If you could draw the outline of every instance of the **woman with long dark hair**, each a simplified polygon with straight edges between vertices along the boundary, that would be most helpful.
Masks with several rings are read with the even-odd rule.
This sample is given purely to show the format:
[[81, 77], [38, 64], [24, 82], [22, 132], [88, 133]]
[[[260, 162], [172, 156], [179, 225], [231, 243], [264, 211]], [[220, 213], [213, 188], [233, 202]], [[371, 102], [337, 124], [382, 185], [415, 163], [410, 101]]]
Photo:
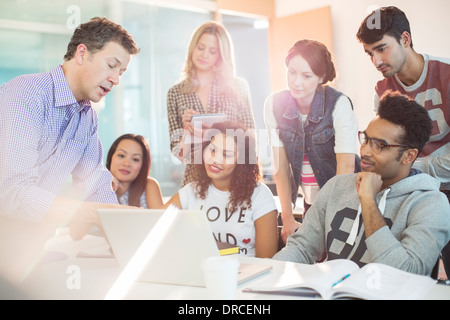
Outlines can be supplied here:
[[144, 137], [140, 135], [132, 134], [124, 134], [114, 141], [109, 150], [106, 161], [106, 166], [115, 178], [116, 186], [116, 193], [120, 204], [153, 209], [154, 208], [159, 208], [163, 205], [162, 196], [159, 184], [154, 178], [150, 177], [151, 159], [149, 147]]

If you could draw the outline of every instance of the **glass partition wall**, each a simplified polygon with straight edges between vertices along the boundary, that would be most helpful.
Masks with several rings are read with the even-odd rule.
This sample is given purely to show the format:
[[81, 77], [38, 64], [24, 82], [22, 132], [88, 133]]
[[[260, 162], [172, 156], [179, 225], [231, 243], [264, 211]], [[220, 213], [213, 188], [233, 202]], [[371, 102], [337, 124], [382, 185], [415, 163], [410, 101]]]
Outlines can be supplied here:
[[[22, 74], [49, 71], [62, 62], [69, 41], [75, 27], [95, 16], [105, 16], [121, 24], [133, 35], [141, 50], [140, 54], [133, 58], [119, 85], [106, 98], [95, 106], [99, 116], [99, 134], [103, 145], [105, 158], [108, 150], [114, 140], [124, 133], [139, 133], [148, 139], [152, 158], [151, 175], [157, 179], [161, 185], [163, 195], [169, 197], [179, 189], [184, 165], [170, 153], [166, 100], [167, 90], [178, 81], [183, 67], [191, 34], [201, 24], [213, 18], [214, 1], [202, 0], [190, 1], [110, 0], [82, 1], [68, 0], [0, 0], [0, 84]], [[246, 78], [249, 83], [251, 91], [256, 123], [259, 129], [264, 129], [262, 111], [264, 99], [270, 92], [268, 70], [267, 43], [267, 33], [265, 29], [255, 29], [253, 25], [254, 18], [236, 17], [228, 15], [222, 18], [233, 39], [236, 53], [237, 75]], [[262, 150], [262, 161], [264, 165], [267, 161], [267, 150]]]

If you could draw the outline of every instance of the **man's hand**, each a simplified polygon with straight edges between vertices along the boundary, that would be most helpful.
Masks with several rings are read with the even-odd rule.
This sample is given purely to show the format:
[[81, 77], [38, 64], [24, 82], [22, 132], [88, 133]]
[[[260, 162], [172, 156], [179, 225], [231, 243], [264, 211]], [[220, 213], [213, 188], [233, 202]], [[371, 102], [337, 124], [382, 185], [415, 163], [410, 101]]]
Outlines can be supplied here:
[[281, 232], [281, 236], [284, 242], [285, 243], [286, 243], [289, 236], [296, 232], [299, 227], [300, 227], [300, 223], [295, 220], [292, 214], [291, 213], [291, 218], [287, 218], [283, 219], [283, 224]]
[[116, 177], [112, 176], [112, 189], [114, 192], [118, 192], [117, 191], [121, 185], [120, 181], [116, 178]]
[[97, 225], [102, 236], [104, 236], [104, 233], [101, 222], [97, 213], [97, 209], [117, 209], [122, 208], [133, 209], [137, 209], [137, 207], [121, 205], [117, 204], [111, 204], [88, 202], [81, 202], [75, 207], [73, 207], [74, 213], [69, 225], [69, 232], [73, 240], [80, 240], [89, 232], [93, 225]]
[[356, 187], [361, 204], [361, 208], [366, 238], [368, 238], [379, 229], [386, 225], [384, 218], [377, 205], [376, 200], [376, 196], [380, 191], [382, 184], [381, 176], [375, 173], [369, 172], [358, 172], [356, 180]]
[[380, 190], [382, 185], [382, 181], [381, 176], [375, 173], [371, 172], [358, 172], [356, 179], [356, 188], [361, 202], [365, 200], [374, 199]]

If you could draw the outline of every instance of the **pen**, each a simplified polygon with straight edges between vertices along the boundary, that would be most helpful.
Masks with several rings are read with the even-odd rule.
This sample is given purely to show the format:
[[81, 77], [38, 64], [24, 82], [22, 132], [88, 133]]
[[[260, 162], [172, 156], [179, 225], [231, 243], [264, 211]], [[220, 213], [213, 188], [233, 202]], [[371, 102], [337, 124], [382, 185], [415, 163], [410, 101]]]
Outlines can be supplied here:
[[346, 275], [332, 285], [333, 288], [335, 286], [350, 276], [350, 274], [348, 274]]

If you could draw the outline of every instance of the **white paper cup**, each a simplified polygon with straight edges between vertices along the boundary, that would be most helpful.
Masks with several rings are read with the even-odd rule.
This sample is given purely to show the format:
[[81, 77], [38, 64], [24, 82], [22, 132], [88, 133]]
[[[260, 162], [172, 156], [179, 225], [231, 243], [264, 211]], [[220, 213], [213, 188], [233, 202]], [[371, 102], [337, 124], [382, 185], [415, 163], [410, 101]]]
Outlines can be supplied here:
[[202, 264], [202, 268], [204, 275], [206, 287], [209, 299], [218, 300], [231, 300], [236, 299], [237, 289], [239, 262], [238, 258], [235, 256], [218, 256], [216, 257], [210, 257], [203, 260]]

